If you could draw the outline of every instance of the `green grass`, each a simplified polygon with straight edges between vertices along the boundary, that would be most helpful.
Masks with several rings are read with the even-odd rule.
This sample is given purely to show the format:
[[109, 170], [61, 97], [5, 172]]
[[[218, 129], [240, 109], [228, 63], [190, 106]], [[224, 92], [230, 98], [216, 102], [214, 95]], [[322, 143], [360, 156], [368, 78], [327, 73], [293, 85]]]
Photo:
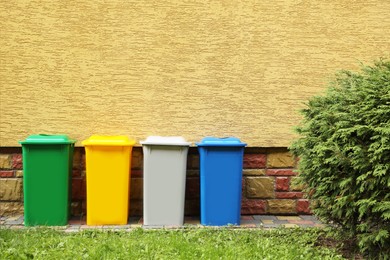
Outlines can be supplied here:
[[318, 236], [326, 231], [315, 229], [284, 229], [262, 230], [248, 230], [197, 228], [174, 230], [145, 230], [138, 228], [131, 231], [106, 231], [90, 230], [74, 233], [68, 233], [52, 229], [33, 228], [20, 230], [0, 228], [0, 259], [143, 259], [290, 259], [342, 259], [339, 255], [331, 249], [314, 246]]

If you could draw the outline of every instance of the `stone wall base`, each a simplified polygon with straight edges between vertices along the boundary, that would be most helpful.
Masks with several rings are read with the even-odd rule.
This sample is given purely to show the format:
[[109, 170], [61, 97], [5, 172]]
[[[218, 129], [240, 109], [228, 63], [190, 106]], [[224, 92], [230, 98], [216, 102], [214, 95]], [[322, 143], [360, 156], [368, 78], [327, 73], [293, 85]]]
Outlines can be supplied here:
[[[242, 203], [241, 214], [272, 214], [281, 215], [310, 214], [310, 201], [304, 198], [302, 191], [302, 186], [296, 185], [295, 181], [298, 177], [295, 171], [296, 161], [286, 148], [263, 148], [249, 147], [245, 149], [243, 166], [242, 195]], [[19, 214], [23, 213], [23, 169], [21, 147], [0, 147], [0, 216], [6, 215]], [[85, 149], [77, 146], [74, 153], [72, 175], [71, 213], [75, 216], [86, 215]], [[200, 215], [200, 192], [199, 159], [197, 148], [191, 146], [188, 156], [187, 169], [185, 211], [185, 215]], [[134, 147], [132, 155], [130, 195], [129, 200], [130, 204], [129, 211], [130, 216], [141, 216], [143, 212], [143, 156], [141, 147]], [[110, 178], [109, 172], [106, 178]], [[223, 185], [223, 179], [220, 184]]]

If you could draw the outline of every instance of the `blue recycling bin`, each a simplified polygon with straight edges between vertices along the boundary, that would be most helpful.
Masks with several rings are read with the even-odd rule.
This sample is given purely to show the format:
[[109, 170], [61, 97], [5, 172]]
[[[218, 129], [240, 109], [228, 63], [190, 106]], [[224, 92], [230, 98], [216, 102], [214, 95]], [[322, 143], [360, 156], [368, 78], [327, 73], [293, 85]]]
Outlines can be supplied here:
[[205, 137], [201, 142], [197, 144], [200, 156], [200, 165], [201, 221], [201, 225], [222, 226], [230, 224], [236, 225], [240, 225], [240, 220], [243, 160], [244, 148], [246, 144], [241, 142], [238, 138], [231, 137], [223, 138]]

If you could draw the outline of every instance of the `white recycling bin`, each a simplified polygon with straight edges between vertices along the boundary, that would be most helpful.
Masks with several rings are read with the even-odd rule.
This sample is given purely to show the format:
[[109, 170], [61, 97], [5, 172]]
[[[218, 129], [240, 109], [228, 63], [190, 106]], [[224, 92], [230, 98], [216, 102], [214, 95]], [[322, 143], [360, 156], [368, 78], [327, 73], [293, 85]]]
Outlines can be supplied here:
[[144, 221], [144, 226], [182, 226], [184, 222], [185, 186], [186, 182], [186, 167], [188, 150], [190, 143], [185, 141], [184, 137], [169, 137], [151, 136], [141, 143], [143, 147], [144, 159], [144, 201], [143, 205]]

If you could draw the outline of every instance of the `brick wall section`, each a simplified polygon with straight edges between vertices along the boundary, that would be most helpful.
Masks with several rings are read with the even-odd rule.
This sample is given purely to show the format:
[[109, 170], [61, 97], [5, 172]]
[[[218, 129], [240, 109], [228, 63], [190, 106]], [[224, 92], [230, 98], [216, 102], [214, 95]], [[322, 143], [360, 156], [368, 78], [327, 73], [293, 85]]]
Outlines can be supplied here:
[[[303, 198], [302, 187], [295, 184], [296, 174], [294, 170], [296, 166], [296, 160], [288, 153], [287, 148], [256, 148], [250, 147], [245, 150], [243, 166], [242, 203], [242, 214], [310, 214], [310, 202]], [[0, 148], [0, 215], [6, 215], [19, 214], [23, 212], [23, 178], [21, 148]], [[83, 216], [86, 212], [86, 190], [85, 167], [85, 155], [84, 148], [78, 146], [74, 153], [72, 175], [72, 216]], [[200, 192], [199, 159], [197, 148], [192, 147], [188, 151], [185, 210], [185, 215], [200, 215]], [[130, 190], [130, 216], [141, 216], [143, 212], [143, 156], [141, 147], [134, 147], [132, 155]]]
[[261, 149], [247, 148], [244, 157], [244, 165], [243, 176], [245, 185], [244, 188], [245, 189], [242, 204], [242, 214], [310, 214], [309, 208], [310, 204], [308, 200], [303, 199], [302, 186], [295, 185], [295, 179], [297, 174], [294, 169], [296, 168], [296, 161], [286, 148], [271, 148], [260, 150]]
[[19, 214], [23, 213], [23, 186], [21, 166], [21, 156], [20, 149], [6, 149], [0, 148], [0, 216], [5, 215], [10, 215]]

